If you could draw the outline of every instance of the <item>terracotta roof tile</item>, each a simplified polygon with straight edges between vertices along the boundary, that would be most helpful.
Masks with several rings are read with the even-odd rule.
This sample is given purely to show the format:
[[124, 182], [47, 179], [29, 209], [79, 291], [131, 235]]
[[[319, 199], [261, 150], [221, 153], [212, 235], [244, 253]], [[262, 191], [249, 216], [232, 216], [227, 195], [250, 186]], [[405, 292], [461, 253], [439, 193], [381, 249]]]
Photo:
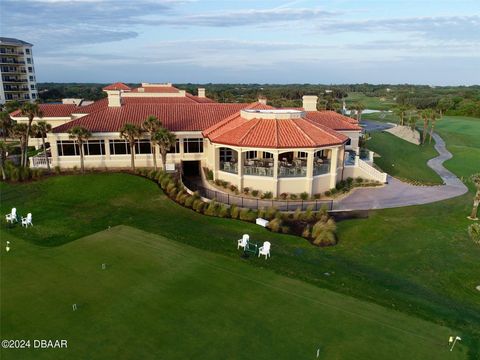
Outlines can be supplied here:
[[123, 83], [119, 82], [118, 82], [117, 83], [111, 84], [103, 88], [103, 90], [123, 90], [128, 91], [132, 89]]
[[85, 127], [92, 132], [117, 132], [126, 123], [130, 123], [141, 125], [150, 114], [158, 117], [169, 130], [174, 131], [201, 131], [219, 122], [246, 107], [246, 104], [221, 104], [217, 103], [195, 104], [155, 103], [141, 104], [128, 102], [120, 107], [106, 107], [65, 124], [59, 126], [53, 129], [53, 132], [58, 133], [66, 132], [73, 126], [81, 126]]
[[[39, 104], [39, 108], [42, 112], [44, 117], [70, 117], [70, 114], [75, 111], [78, 107], [74, 104]], [[13, 117], [26, 117], [21, 114], [21, 110], [17, 110], [9, 114]]]
[[134, 88], [132, 91], [133, 92], [156, 93], [178, 93], [181, 91], [180, 90], [172, 86], [147, 86], [145, 87]]
[[350, 130], [354, 131], [363, 129], [358, 125], [356, 120], [346, 116], [337, 113], [333, 111], [313, 111], [311, 112], [307, 112], [306, 118], [312, 121], [326, 126], [332, 129], [337, 130]]

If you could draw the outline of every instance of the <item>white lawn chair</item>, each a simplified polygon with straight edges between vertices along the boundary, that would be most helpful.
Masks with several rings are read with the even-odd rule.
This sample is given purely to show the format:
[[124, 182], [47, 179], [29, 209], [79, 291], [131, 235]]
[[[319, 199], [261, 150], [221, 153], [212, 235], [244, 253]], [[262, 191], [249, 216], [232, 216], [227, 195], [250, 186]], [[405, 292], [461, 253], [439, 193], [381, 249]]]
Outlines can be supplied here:
[[29, 225], [32, 226], [33, 226], [32, 219], [32, 214], [28, 212], [27, 217], [21, 219], [22, 224], [22, 228], [23, 226], [28, 227]]
[[11, 213], [5, 215], [6, 221], [12, 223], [17, 221], [17, 219], [16, 208], [12, 208]]
[[239, 239], [238, 242], [237, 249], [242, 248], [245, 250], [246, 246], [247, 247], [249, 240], [249, 236], [248, 234], [244, 234], [242, 237], [242, 239]]
[[268, 256], [269, 258], [270, 256], [270, 249], [271, 245], [270, 242], [266, 241], [263, 244], [263, 246], [259, 248], [259, 252], [258, 257], [259, 257], [262, 255], [266, 256], [265, 257], [266, 260]]

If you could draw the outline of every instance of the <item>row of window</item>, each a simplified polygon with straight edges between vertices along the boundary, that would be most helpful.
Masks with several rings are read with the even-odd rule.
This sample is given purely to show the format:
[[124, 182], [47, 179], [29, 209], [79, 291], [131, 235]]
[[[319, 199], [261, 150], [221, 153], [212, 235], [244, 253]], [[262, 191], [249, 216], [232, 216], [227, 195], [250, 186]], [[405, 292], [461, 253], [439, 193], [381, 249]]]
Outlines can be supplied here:
[[[78, 156], [80, 155], [78, 143], [73, 140], [59, 140], [57, 142], [58, 156]], [[105, 155], [105, 140], [88, 140], [83, 144], [84, 150], [84, 155]], [[121, 155], [130, 154], [130, 144], [125, 140], [109, 140], [110, 154], [113, 155]], [[199, 153], [203, 152], [203, 140], [195, 138], [196, 139], [184, 139], [184, 153]], [[152, 154], [151, 142], [147, 139], [142, 139], [135, 142], [135, 154]], [[169, 150], [169, 153], [180, 153], [180, 143], [177, 138], [175, 145]]]

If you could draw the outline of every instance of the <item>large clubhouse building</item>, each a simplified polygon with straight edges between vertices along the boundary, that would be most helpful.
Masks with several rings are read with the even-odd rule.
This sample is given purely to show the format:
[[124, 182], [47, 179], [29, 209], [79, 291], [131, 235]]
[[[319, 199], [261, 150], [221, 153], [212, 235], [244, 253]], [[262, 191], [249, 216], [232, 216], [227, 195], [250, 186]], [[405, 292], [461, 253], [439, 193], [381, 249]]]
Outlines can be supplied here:
[[[130, 149], [125, 140], [120, 137], [119, 130], [126, 122], [141, 126], [150, 114], [156, 116], [166, 128], [175, 133], [177, 140], [167, 157], [167, 169], [182, 169], [202, 173], [201, 168], [212, 170], [215, 179], [227, 181], [241, 189], [246, 187], [272, 193], [274, 197], [282, 193], [299, 193], [306, 192], [311, 195], [323, 192], [335, 186], [337, 182], [348, 177], [358, 177], [385, 182], [387, 176], [371, 166], [372, 154], [367, 155], [363, 161], [360, 157], [359, 140], [363, 130], [355, 120], [331, 111], [317, 111], [317, 96], [304, 96], [302, 109], [279, 109], [269, 106], [264, 98], [254, 103], [218, 103], [206, 97], [204, 89], [198, 89], [197, 97], [167, 84], [155, 84], [143, 83], [140, 87], [132, 89], [123, 83], [116, 83], [103, 88], [108, 97], [84, 106], [78, 103], [62, 104], [39, 104], [44, 120], [52, 125], [53, 131], [48, 136], [51, 165], [63, 168], [72, 168], [80, 164], [78, 145], [69, 137], [68, 130], [75, 126], [83, 126], [93, 134], [85, 144], [85, 168], [130, 168]], [[137, 141], [135, 156], [136, 165], [140, 167], [153, 167], [152, 149], [149, 141], [146, 137]], [[42, 167], [46, 165], [44, 157], [31, 158], [32, 166]], [[15, 121], [27, 121], [18, 111], [10, 114]]]

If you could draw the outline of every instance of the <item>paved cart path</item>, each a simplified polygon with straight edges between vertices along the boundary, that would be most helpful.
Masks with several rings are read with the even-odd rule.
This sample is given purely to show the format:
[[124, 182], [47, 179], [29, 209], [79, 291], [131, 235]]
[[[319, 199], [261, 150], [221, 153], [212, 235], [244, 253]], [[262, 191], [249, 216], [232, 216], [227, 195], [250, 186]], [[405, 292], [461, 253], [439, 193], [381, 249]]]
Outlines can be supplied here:
[[452, 154], [446, 149], [446, 145], [443, 139], [437, 134], [433, 134], [436, 143], [435, 148], [440, 155], [428, 161], [427, 165], [435, 171], [442, 179], [445, 185], [429, 186], [417, 186], [405, 183], [388, 175], [388, 183], [384, 187], [376, 188], [358, 188], [341, 200], [334, 203], [334, 210], [362, 210], [400, 207], [412, 205], [426, 204], [459, 196], [467, 192], [468, 189], [458, 177], [443, 166], [443, 162], [453, 157]]

